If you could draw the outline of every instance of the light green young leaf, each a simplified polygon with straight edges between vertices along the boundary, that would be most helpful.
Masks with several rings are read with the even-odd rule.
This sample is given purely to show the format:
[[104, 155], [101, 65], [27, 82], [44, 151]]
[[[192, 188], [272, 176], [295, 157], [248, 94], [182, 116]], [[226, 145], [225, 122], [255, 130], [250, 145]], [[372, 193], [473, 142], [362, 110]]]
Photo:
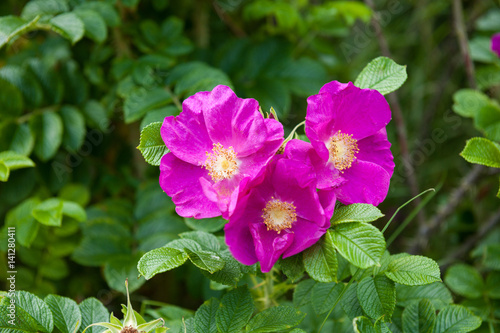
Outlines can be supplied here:
[[63, 135], [63, 124], [61, 118], [57, 113], [50, 111], [35, 116], [30, 119], [30, 126], [32, 131], [35, 135], [35, 155], [43, 161], [47, 161], [53, 157], [56, 153], [61, 144]]
[[374, 277], [369, 276], [363, 279], [358, 283], [357, 292], [358, 299], [362, 308], [367, 315], [376, 320], [382, 317], [386, 320], [390, 320], [394, 311], [396, 304], [396, 291], [394, 282], [383, 275], [378, 275]]
[[331, 283], [318, 283], [313, 286], [311, 294], [312, 300], [314, 300], [312, 303], [314, 310], [317, 315], [320, 315], [329, 311], [336, 302], [344, 287], [344, 283], [329, 282]]
[[415, 302], [410, 305], [404, 310], [402, 315], [403, 329], [404, 333], [432, 333], [436, 319], [436, 311], [434, 307], [430, 301], [426, 299], [423, 299], [419, 302]]
[[160, 122], [155, 122], [145, 127], [141, 132], [140, 139], [140, 143], [138, 147], [147, 163], [155, 166], [159, 166], [162, 157], [170, 151], [166, 146], [161, 136], [160, 130], [163, 123]]
[[225, 266], [225, 261], [216, 253], [209, 251], [202, 251], [204, 250], [193, 252], [186, 248], [184, 251], [186, 252], [191, 262], [200, 269], [205, 270], [213, 274], [214, 273], [221, 270]]
[[[88, 326], [93, 323], [101, 322], [105, 322], [109, 317], [109, 313], [102, 303], [95, 298], [91, 297], [86, 299], [78, 305], [81, 313], [82, 320], [79, 332], [81, 332]], [[85, 332], [90, 333], [101, 333], [106, 329], [101, 327], [94, 327], [96, 326], [90, 328]]]
[[351, 222], [371, 222], [376, 220], [384, 216], [378, 208], [370, 204], [352, 204], [347, 206], [343, 206], [335, 210], [335, 212], [331, 220], [331, 224], [332, 226], [337, 224]]
[[52, 29], [53, 30], [65, 38], [70, 40], [73, 45], [78, 41], [84, 36], [85, 28], [84, 24], [80, 18], [74, 13], [64, 13], [54, 17], [49, 21]]
[[215, 317], [216, 317], [216, 313], [219, 308], [219, 302], [216, 298], [212, 298], [209, 300], [204, 302], [198, 309], [195, 314], [194, 319], [194, 325], [196, 333], [217, 333], [217, 329]]
[[139, 260], [138, 265], [138, 270], [146, 279], [150, 279], [155, 275], [159, 273], [167, 271], [182, 265], [188, 258], [188, 255], [183, 251], [171, 248], [163, 247], [148, 252]]
[[453, 96], [454, 103], [453, 108], [454, 112], [464, 117], [474, 117], [479, 111], [483, 107], [490, 104], [491, 102], [488, 96], [481, 92], [477, 90], [471, 89], [461, 89], [456, 92]]
[[51, 226], [61, 226], [62, 221], [63, 205], [63, 201], [57, 198], [50, 198], [37, 205], [32, 212], [33, 217], [39, 222], [46, 225]]
[[486, 165], [486, 166], [500, 168], [500, 145], [485, 138], [476, 137], [466, 141], [466, 146], [460, 154], [465, 160], [471, 163]]
[[292, 328], [300, 323], [305, 318], [306, 314], [299, 311], [293, 307], [281, 305], [281, 306], [271, 307], [257, 314], [251, 319], [246, 328], [246, 333], [263, 333], [280, 331]]
[[245, 285], [232, 290], [223, 296], [221, 300], [219, 309], [216, 314], [216, 322], [217, 328], [220, 333], [238, 333], [248, 322], [254, 310], [254, 304], [253, 299], [247, 286]]
[[385, 240], [381, 232], [375, 227], [369, 224], [356, 222], [352, 223], [343, 223], [335, 226], [327, 232], [331, 234], [335, 246], [341, 255], [354, 265], [363, 269], [379, 264], [382, 255], [385, 249]]
[[470, 332], [478, 328], [481, 324], [481, 319], [475, 315], [465, 307], [460, 305], [450, 305], [440, 311], [437, 317], [434, 333], [447, 333], [458, 332], [463, 333]]
[[19, 243], [24, 246], [29, 248], [32, 242], [33, 242], [37, 235], [40, 225], [34, 218], [32, 214], [33, 209], [41, 202], [38, 198], [31, 198], [24, 201], [13, 209], [8, 212], [6, 218], [6, 225], [16, 227], [16, 238]]
[[33, 29], [40, 17], [38, 16], [35, 17], [30, 21], [25, 20], [16, 16], [8, 15], [10, 16], [6, 16], [0, 17], [0, 48], [11, 41], [16, 37]]
[[448, 269], [446, 273], [444, 281], [449, 288], [455, 293], [468, 298], [477, 298], [481, 296], [484, 290], [484, 283], [482, 278], [480, 274], [476, 269], [471, 266], [464, 264], [455, 264]]
[[5, 182], [8, 180], [10, 174], [10, 170], [5, 163], [5, 162], [0, 160], [0, 181]]
[[394, 260], [390, 263], [388, 269], [385, 273], [387, 277], [397, 283], [412, 286], [429, 284], [434, 282], [441, 281], [440, 276], [440, 272], [438, 264], [433, 260], [429, 258], [421, 256], [405, 256]]
[[80, 327], [82, 320], [80, 310], [76, 302], [69, 298], [51, 294], [47, 296], [44, 300], [50, 309], [52, 313], [54, 319], [54, 323], [57, 328], [63, 333], [72, 333]]
[[406, 66], [399, 65], [392, 60], [386, 57], [378, 57], [371, 61], [361, 72], [354, 83], [354, 85], [360, 88], [367, 89], [365, 88], [378, 90], [381, 94], [385, 95], [398, 89], [407, 79]]
[[319, 282], [336, 282], [338, 265], [336, 253], [331, 233], [329, 230], [320, 240], [303, 252], [303, 261], [305, 269], [311, 278]]
[[14, 170], [22, 168], [30, 167], [34, 167], [35, 165], [33, 161], [29, 158], [18, 153], [13, 151], [3, 151], [5, 152], [0, 152], [0, 161], [2, 161], [5, 165], [5, 166], [11, 170]]
[[63, 200], [62, 213], [64, 215], [71, 217], [80, 222], [84, 222], [87, 218], [87, 216], [84, 208], [79, 205], [78, 203], [70, 201]]

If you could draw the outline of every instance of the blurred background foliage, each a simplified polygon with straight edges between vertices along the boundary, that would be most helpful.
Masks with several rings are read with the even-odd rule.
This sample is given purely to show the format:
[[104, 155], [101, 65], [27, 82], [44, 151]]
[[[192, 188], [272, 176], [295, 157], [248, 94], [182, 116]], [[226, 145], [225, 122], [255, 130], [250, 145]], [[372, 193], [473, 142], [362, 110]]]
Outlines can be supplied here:
[[[181, 232], [197, 229], [222, 235], [223, 220], [197, 221], [176, 216], [173, 204], [158, 186], [159, 169], [146, 164], [137, 148], [140, 130], [149, 124], [180, 112], [182, 100], [198, 91], [211, 90], [217, 83], [231, 86], [240, 97], [256, 98], [265, 112], [273, 106], [288, 132], [305, 117], [306, 99], [330, 80], [353, 81], [368, 61], [384, 53], [374, 17], [394, 61], [407, 66], [408, 80], [397, 93], [406, 129], [409, 158], [414, 170], [406, 168], [395, 121], [387, 127], [397, 165], [387, 200], [379, 208], [388, 216], [417, 192], [434, 186], [439, 191], [423, 200], [419, 214], [410, 205], [403, 209], [387, 231], [388, 235], [417, 215], [390, 247], [392, 253], [411, 251], [426, 254], [447, 266], [460, 260], [469, 266], [457, 266], [446, 275], [447, 284], [466, 270], [477, 272], [476, 291], [452, 289], [460, 301], [469, 302], [483, 317], [500, 316], [493, 300], [500, 297], [499, 291], [491, 292], [500, 271], [500, 233], [495, 221], [499, 219], [498, 172], [489, 168], [477, 169], [458, 156], [469, 137], [490, 135], [481, 124], [466, 118], [474, 116], [460, 111], [464, 99], [454, 93], [464, 88], [478, 88], [494, 105], [500, 96], [500, 60], [489, 50], [490, 35], [500, 31], [500, 10], [498, 0], [463, 1], [463, 13], [473, 65], [472, 78], [460, 50], [451, 0], [318, 1], [314, 0], [176, 0], [5, 0], [0, 3], [0, 121], [0, 152], [11, 151], [0, 160], [0, 218], [3, 222], [0, 265], [6, 267], [6, 226], [17, 226], [18, 288], [42, 295], [56, 293], [75, 299], [96, 296], [107, 306], [116, 308], [123, 299], [123, 280], [128, 277], [136, 300], [162, 301], [179, 306], [163, 307], [164, 316], [190, 315], [204, 300], [221, 294], [220, 288], [189, 265], [157, 276], [146, 284], [144, 278], [138, 280], [136, 265], [141, 255], [178, 237]], [[493, 219], [487, 237], [482, 228]], [[417, 189], [409, 185], [411, 176], [416, 180]], [[0, 270], [0, 279], [5, 282], [5, 270]]]

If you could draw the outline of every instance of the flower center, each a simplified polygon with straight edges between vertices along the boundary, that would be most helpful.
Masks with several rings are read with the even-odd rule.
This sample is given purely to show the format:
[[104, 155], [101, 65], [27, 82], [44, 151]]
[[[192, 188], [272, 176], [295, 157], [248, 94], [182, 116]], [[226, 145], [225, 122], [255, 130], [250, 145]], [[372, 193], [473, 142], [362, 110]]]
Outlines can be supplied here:
[[238, 167], [236, 158], [236, 154], [232, 146], [225, 148], [219, 143], [214, 143], [213, 148], [211, 152], [206, 151], [207, 158], [203, 166], [209, 171], [209, 175], [212, 179], [215, 182], [232, 177], [238, 170]]
[[331, 137], [327, 145], [330, 155], [330, 159], [334, 164], [336, 169], [340, 171], [350, 168], [355, 158], [355, 154], [359, 152], [357, 144], [357, 140], [353, 139], [352, 135], [344, 134], [339, 130], [335, 135]]
[[281, 201], [272, 197], [270, 201], [267, 202], [266, 206], [263, 210], [262, 218], [263, 218], [268, 230], [273, 230], [278, 232], [278, 234], [285, 229], [291, 228], [293, 222], [297, 221], [296, 207], [291, 203]]
[[131, 326], [127, 326], [123, 327], [121, 331], [119, 332], [122, 333], [138, 333], [138, 330], [132, 326], [130, 325]]

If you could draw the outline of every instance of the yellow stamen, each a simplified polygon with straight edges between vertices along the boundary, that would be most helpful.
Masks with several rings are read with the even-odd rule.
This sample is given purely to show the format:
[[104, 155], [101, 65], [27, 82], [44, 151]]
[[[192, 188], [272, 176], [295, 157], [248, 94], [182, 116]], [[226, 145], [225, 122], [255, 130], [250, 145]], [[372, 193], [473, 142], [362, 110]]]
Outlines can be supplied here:
[[357, 140], [353, 139], [352, 135], [344, 134], [339, 130], [335, 135], [331, 137], [329, 142], [327, 143], [327, 147], [330, 153], [330, 159], [334, 164], [336, 169], [342, 171], [351, 167], [352, 163], [355, 159], [355, 154], [359, 152]]
[[209, 175], [215, 183], [216, 182], [225, 179], [231, 178], [238, 170], [238, 166], [236, 158], [236, 154], [232, 146], [225, 148], [219, 143], [214, 143], [213, 148], [211, 152], [206, 151], [207, 158], [203, 166], [209, 171]]
[[263, 210], [262, 218], [263, 218], [268, 230], [273, 230], [278, 232], [278, 234], [285, 229], [291, 228], [293, 223], [297, 221], [296, 207], [292, 203], [284, 202], [273, 197], [267, 203], [265, 208]]

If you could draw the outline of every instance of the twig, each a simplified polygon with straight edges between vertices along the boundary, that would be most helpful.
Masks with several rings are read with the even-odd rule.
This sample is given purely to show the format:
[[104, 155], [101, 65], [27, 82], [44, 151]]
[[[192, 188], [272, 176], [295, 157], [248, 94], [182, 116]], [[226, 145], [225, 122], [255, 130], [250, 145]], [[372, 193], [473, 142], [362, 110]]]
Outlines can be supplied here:
[[467, 191], [470, 187], [479, 177], [485, 169], [485, 167], [480, 165], [475, 165], [463, 179], [461, 183], [452, 193], [449, 200], [445, 206], [438, 210], [438, 212], [430, 219], [428, 223], [420, 226], [418, 234], [416, 238], [417, 241], [412, 245], [408, 252], [413, 254], [418, 253], [427, 245], [427, 241], [430, 235], [435, 231], [445, 222], [447, 217], [452, 213], [459, 204]]
[[454, 251], [446, 258], [440, 266], [441, 269], [444, 270], [452, 263], [457, 260], [463, 258], [471, 251], [474, 246], [494, 229], [500, 222], [500, 209], [491, 215], [487, 222], [484, 224], [476, 234], [470, 237], [461, 245], [459, 249]]
[[[407, 181], [410, 188], [411, 195], [415, 198], [419, 193], [418, 183], [415, 175], [415, 171], [411, 162], [408, 145], [408, 140], [404, 118], [397, 95], [394, 92], [388, 95], [389, 102], [393, 111], [394, 119], [396, 126], [398, 141], [403, 163], [408, 173]], [[378, 20], [378, 15], [374, 14], [372, 21], [381, 51], [382, 55], [392, 58], [387, 41], [382, 33], [382, 29]], [[373, 0], [364, 0], [365, 2], [373, 11], [375, 14], [376, 10]], [[423, 224], [425, 219], [422, 211], [419, 211], [418, 216], [419, 224]], [[420, 203], [422, 199], [418, 198], [414, 202], [414, 206], [417, 207]]]
[[477, 87], [475, 79], [474, 69], [474, 65], [471, 58], [468, 43], [467, 33], [465, 25], [463, 18], [463, 12], [461, 0], [453, 0], [453, 8], [454, 26], [457, 37], [459, 44], [461, 53], [464, 59], [465, 66], [466, 72], [470, 87], [476, 89]]

